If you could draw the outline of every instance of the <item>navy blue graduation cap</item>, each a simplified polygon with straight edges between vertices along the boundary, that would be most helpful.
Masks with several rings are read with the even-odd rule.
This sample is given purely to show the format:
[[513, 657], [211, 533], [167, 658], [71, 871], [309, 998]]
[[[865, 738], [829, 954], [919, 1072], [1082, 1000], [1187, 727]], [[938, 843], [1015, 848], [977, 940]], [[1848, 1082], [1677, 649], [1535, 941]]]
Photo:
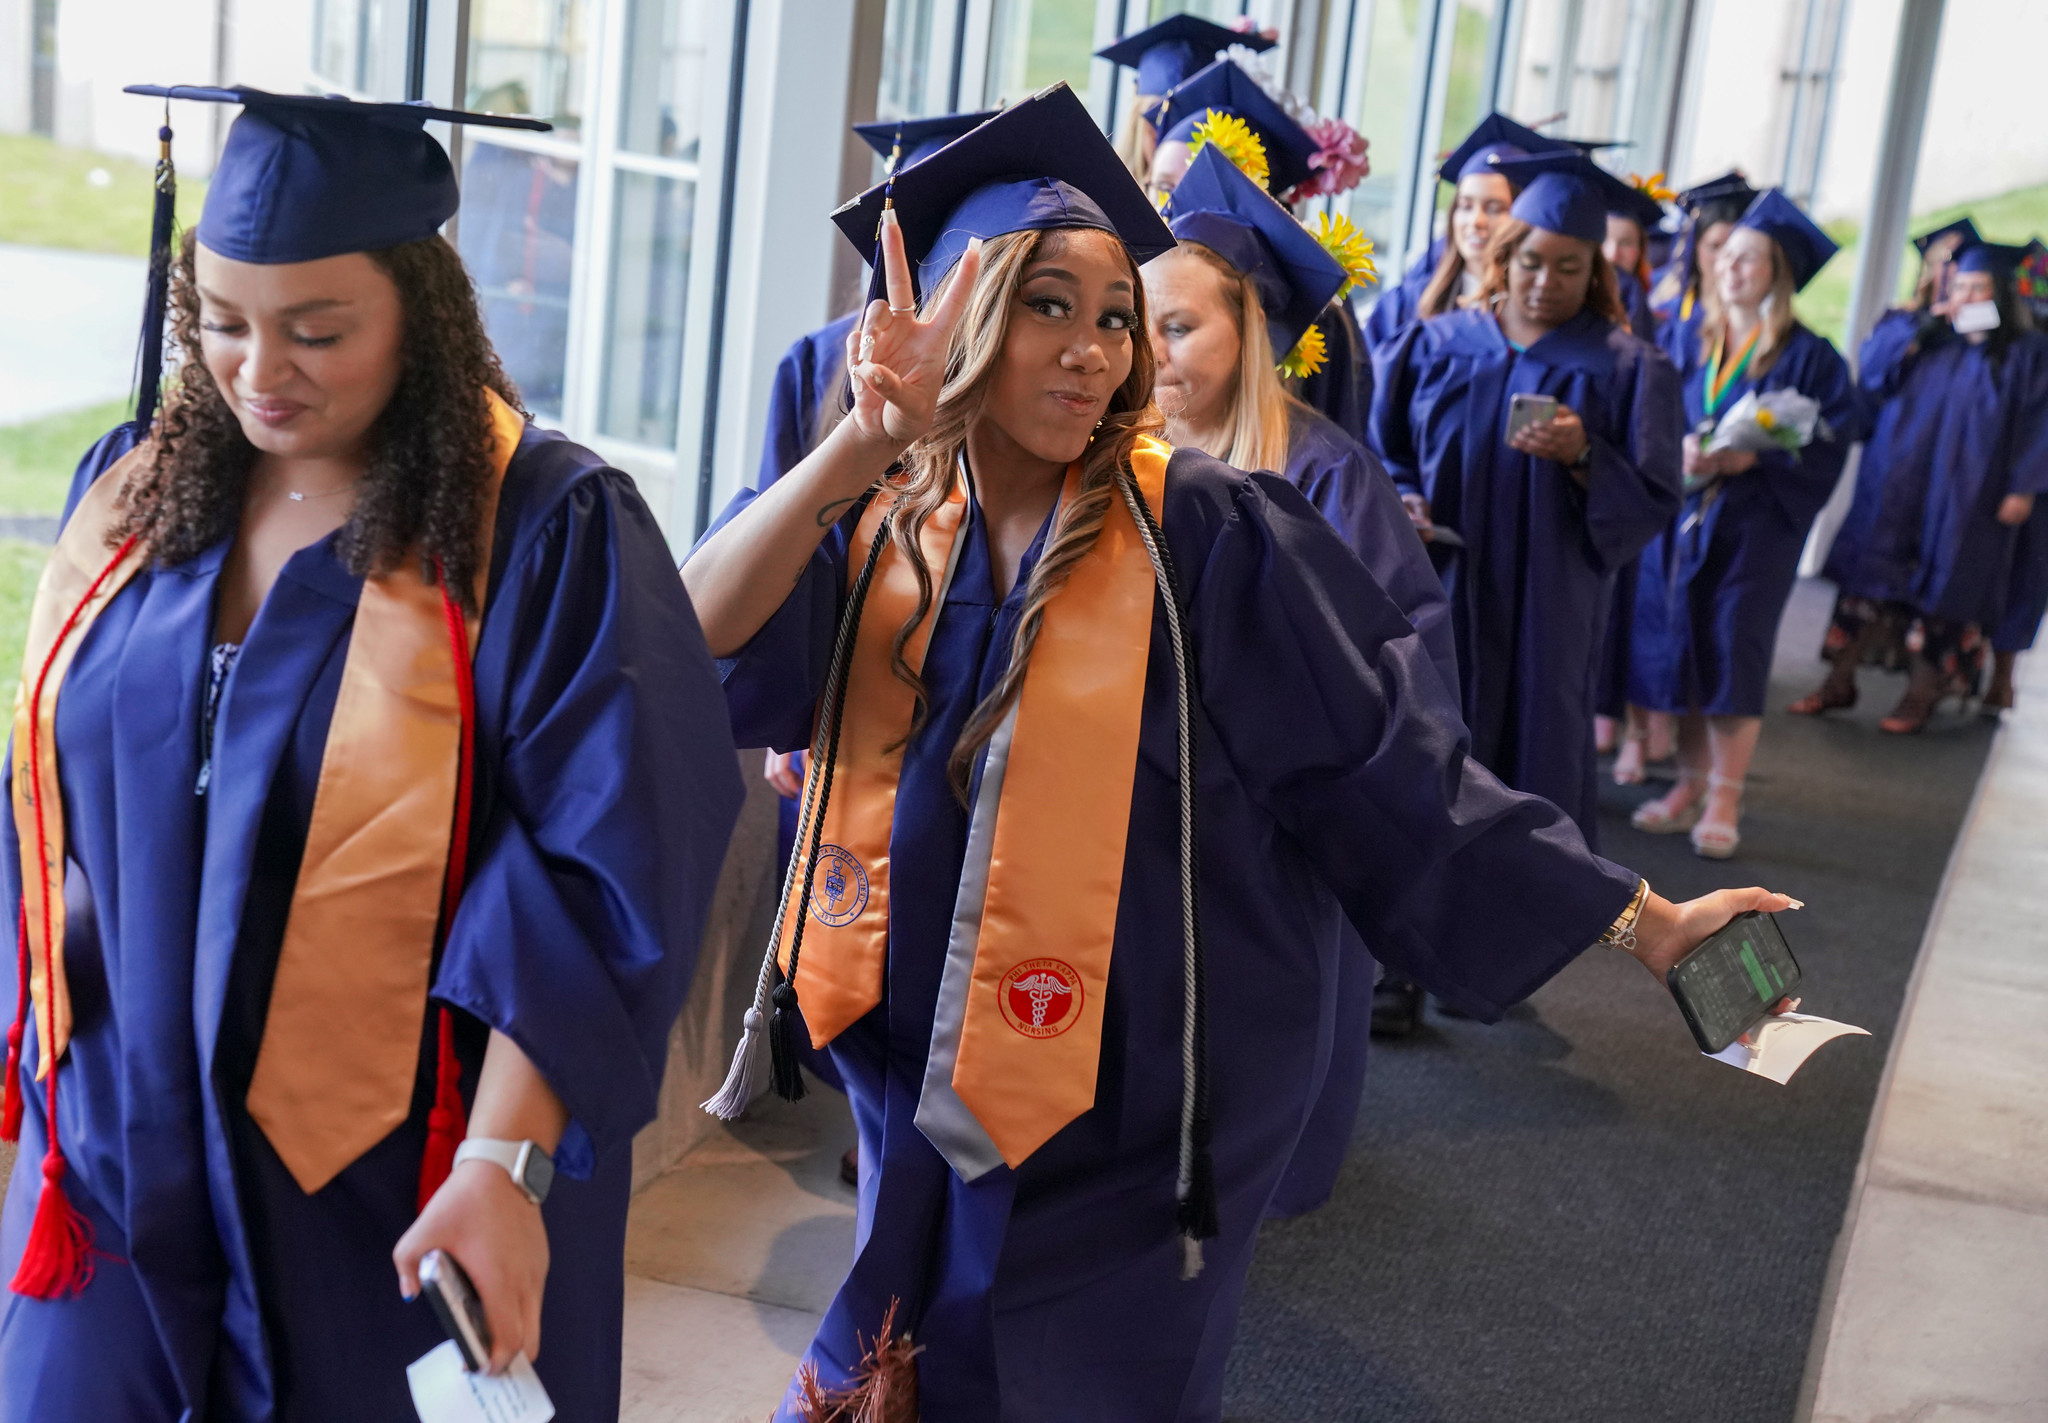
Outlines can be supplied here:
[[1512, 215], [1532, 226], [1598, 244], [1605, 240], [1607, 212], [1642, 196], [1635, 189], [1594, 162], [1577, 149], [1568, 147], [1561, 151], [1492, 159], [1492, 167], [1521, 190], [1510, 208]]
[[2009, 282], [2021, 264], [2028, 257], [2029, 247], [1996, 243], [1980, 240], [1965, 244], [1958, 249], [1954, 258], [1956, 270], [1963, 273], [1978, 272], [1991, 274]]
[[1790, 268], [1796, 289], [1802, 290], [1839, 249], [1837, 244], [1780, 189], [1774, 187], [1764, 191], [1755, 199], [1736, 225], [1754, 229], [1771, 238], [1784, 254]]
[[1493, 158], [1518, 158], [1533, 154], [1579, 151], [1576, 146], [1563, 140], [1547, 137], [1497, 112], [1484, 117], [1444, 160], [1437, 172], [1440, 180], [1456, 185], [1463, 177], [1497, 170], [1492, 167]]
[[922, 162], [896, 174], [832, 212], [832, 220], [874, 270], [870, 294], [881, 296], [885, 277], [877, 254], [881, 212], [890, 205], [896, 212], [920, 297], [933, 289], [976, 237], [986, 239], [1013, 232], [1061, 228], [1092, 228], [1116, 235], [1139, 265], [1175, 244], [1163, 220], [1073, 91], [1063, 81], [1008, 108]]
[[152, 237], [150, 289], [142, 337], [143, 366], [136, 424], [145, 430], [154, 411], [160, 367], [175, 180], [169, 164], [168, 100], [240, 104], [212, 177], [197, 233], [198, 241], [222, 257], [258, 264], [283, 264], [388, 248], [434, 235], [457, 209], [460, 194], [447, 152], [423, 128], [429, 120], [545, 131], [553, 126], [537, 119], [439, 109], [422, 103], [365, 103], [338, 96], [276, 94], [249, 87], [131, 85], [125, 91], [166, 100]]
[[1751, 186], [1740, 170], [1732, 170], [1725, 174], [1680, 192], [1677, 196], [1678, 205], [1689, 214], [1694, 214], [1706, 204], [1724, 201], [1738, 204], [1745, 208], [1754, 201], [1758, 191]]
[[1126, 36], [1096, 52], [1096, 57], [1137, 70], [1137, 94], [1161, 97], [1235, 44], [1259, 53], [1271, 48], [1276, 41], [1254, 31], [1239, 31], [1193, 15], [1178, 14]]
[[1925, 259], [1932, 244], [1947, 238], [1958, 238], [1958, 246], [1983, 241], [1970, 216], [1966, 216], [1911, 239], [1916, 252]]
[[1254, 283], [1263, 309], [1276, 361], [1289, 354], [1347, 278], [1343, 268], [1291, 214], [1215, 147], [1206, 147], [1195, 156], [1165, 210], [1173, 237], [1203, 245]]
[[852, 125], [853, 131], [885, 160], [894, 160], [889, 171], [897, 172], [928, 157], [997, 114], [1000, 109], [913, 119], [868, 122]]
[[1233, 115], [1243, 120], [1263, 144], [1269, 169], [1268, 189], [1276, 194], [1284, 193], [1313, 176], [1309, 161], [1321, 146], [1249, 73], [1227, 58], [1211, 64], [1170, 91], [1152, 117], [1164, 141], [1187, 141], [1211, 109]]

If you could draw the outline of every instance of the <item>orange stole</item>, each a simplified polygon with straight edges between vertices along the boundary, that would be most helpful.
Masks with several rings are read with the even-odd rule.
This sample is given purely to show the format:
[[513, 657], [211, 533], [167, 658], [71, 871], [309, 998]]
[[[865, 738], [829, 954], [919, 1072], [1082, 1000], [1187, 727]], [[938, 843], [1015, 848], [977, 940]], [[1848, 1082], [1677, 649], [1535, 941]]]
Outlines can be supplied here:
[[[460, 733], [452, 661], [440, 594], [411, 559], [390, 573], [365, 580], [316, 790], [314, 810], [248, 1107], [304, 1189], [315, 1190], [408, 1115], [451, 834]], [[97, 616], [148, 558], [138, 547], [110, 565], [106, 540], [121, 487], [145, 450], [136, 450], [108, 469], [79, 502], [37, 587], [16, 710], [12, 807], [21, 847], [25, 919], [39, 1032], [39, 1078], [64, 1053], [72, 1020], [61, 952], [53, 955], [53, 982], [44, 982], [42, 944], [63, 942], [65, 840], [53, 730], [60, 682]], [[524, 427], [523, 418], [492, 393], [495, 473], [479, 526], [486, 541], [494, 527], [497, 491]], [[33, 795], [32, 740], [39, 754], [42, 797]]]
[[[1124, 865], [1155, 596], [1155, 572], [1127, 507], [1113, 496], [1099, 540], [1048, 605], [1021, 692], [995, 819], [988, 882], [952, 1086], [1007, 1162], [1014, 1167], [1094, 1102], [1106, 990]], [[888, 642], [909, 608], [889, 616], [870, 593], [850, 671], [846, 726], [859, 714], [878, 719], [895, 683], [888, 666]], [[826, 826], [857, 826], [863, 843], [887, 845], [899, 758], [861, 768], [888, 787], [889, 802], [842, 795], [837, 781]], [[797, 984], [806, 1020], [837, 941], [811, 938], [822, 921], [816, 885]], [[1143, 438], [1132, 453], [1131, 470], [1149, 507], [1161, 512], [1169, 445]], [[879, 997], [886, 914], [875, 923], [875, 964], [863, 967], [872, 1005]], [[901, 736], [910, 704], [905, 690], [898, 714], [877, 742]], [[837, 778], [847, 778], [851, 746], [844, 731]], [[870, 867], [865, 888], [871, 906], [882, 886]], [[1073, 467], [1062, 499], [1071, 498], [1079, 478]]]
[[[803, 1018], [815, 1046], [823, 1046], [878, 1004], [883, 995], [888, 923], [887, 871], [897, 783], [904, 748], [896, 745], [910, 724], [915, 697], [892, 673], [893, 638], [917, 608], [917, 574], [892, 542], [882, 552], [871, 580], [852, 655], [853, 668], [841, 722], [840, 751], [811, 890], [812, 922], [805, 928], [798, 967]], [[920, 672], [943, 595], [941, 570], [948, 568], [966, 508], [965, 489], [957, 482], [946, 503], [927, 520], [919, 544], [934, 579], [932, 607], [904, 647], [905, 661]], [[896, 497], [887, 488], [871, 501], [850, 544], [849, 587]], [[793, 903], [783, 915], [777, 960], [787, 976], [790, 935], [801, 912]], [[808, 771], [803, 804], [808, 807], [817, 793], [815, 758]], [[788, 889], [792, 901], [804, 893], [801, 873]]]

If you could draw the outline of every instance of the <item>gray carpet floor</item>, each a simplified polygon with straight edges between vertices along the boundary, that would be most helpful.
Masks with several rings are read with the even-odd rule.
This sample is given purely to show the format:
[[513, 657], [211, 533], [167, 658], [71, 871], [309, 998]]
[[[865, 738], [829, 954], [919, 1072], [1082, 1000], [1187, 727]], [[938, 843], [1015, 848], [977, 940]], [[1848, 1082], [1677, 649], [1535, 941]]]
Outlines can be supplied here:
[[1817, 648], [1832, 592], [1823, 584], [1802, 584], [1787, 615], [1738, 858], [1721, 866], [1696, 859], [1682, 836], [1647, 837], [1628, 826], [1628, 810], [1651, 793], [1603, 786], [1603, 851], [1678, 899], [1727, 884], [1763, 883], [1806, 901], [1785, 928], [1806, 973], [1806, 1010], [1868, 1027], [1875, 1036], [1826, 1046], [1786, 1088], [1701, 1058], [1662, 988], [1620, 954], [1588, 953], [1498, 1026], [1437, 1016], [1410, 1040], [1376, 1043], [1358, 1133], [1333, 1201], [1314, 1215], [1265, 1227], [1229, 1369], [1226, 1415], [1250, 1423], [1316, 1419], [1411, 1423], [1787, 1423], [1792, 1418], [1826, 1274], [1886, 1053], [1925, 923], [1991, 739], [1991, 724], [1949, 710], [1921, 737], [1886, 737], [1874, 725], [1901, 693], [1903, 678], [1865, 669], [1861, 708], [1814, 721], [1777, 710], [1818, 681]]

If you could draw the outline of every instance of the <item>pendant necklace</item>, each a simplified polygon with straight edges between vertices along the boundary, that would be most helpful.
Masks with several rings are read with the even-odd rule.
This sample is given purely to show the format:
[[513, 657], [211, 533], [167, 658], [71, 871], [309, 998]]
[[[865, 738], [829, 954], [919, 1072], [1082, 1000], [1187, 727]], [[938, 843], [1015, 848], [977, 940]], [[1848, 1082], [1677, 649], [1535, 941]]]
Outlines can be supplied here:
[[311, 494], [296, 490], [287, 490], [287, 497], [294, 502], [302, 502], [325, 499], [347, 493], [357, 488], [363, 481], [359, 479], [337, 489]]

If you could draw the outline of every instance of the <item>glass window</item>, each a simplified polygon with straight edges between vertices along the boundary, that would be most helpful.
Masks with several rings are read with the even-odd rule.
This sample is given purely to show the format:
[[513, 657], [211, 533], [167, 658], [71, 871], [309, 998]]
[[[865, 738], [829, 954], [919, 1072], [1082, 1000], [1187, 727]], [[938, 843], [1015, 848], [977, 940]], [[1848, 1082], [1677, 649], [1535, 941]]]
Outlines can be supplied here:
[[876, 117], [881, 120], [921, 117], [946, 110], [949, 77], [942, 65], [933, 63], [933, 34], [938, 0], [888, 0], [884, 23], [881, 71], [877, 99]]
[[984, 98], [987, 107], [1014, 102], [1060, 80], [1066, 80], [1079, 92], [1086, 93], [1094, 41], [1096, 0], [995, 0], [991, 23], [989, 60]]
[[637, 172], [621, 172], [617, 178], [603, 395], [599, 427], [607, 435], [665, 449], [676, 442], [695, 182]]
[[477, 286], [487, 329], [506, 371], [533, 412], [560, 421], [566, 385], [570, 300], [580, 165], [572, 159], [471, 136], [467, 144], [462, 183], [463, 205], [457, 232], [459, 250]]
[[498, 112], [529, 113], [554, 123], [556, 139], [573, 141], [580, 136], [584, 120], [588, 5], [585, 0], [473, 0], [470, 19], [467, 108]]
[[311, 68], [318, 80], [336, 90], [379, 99], [401, 99], [404, 93], [410, 11], [408, 0], [314, 0], [312, 11], [312, 45]]
[[1615, 169], [1648, 172], [1662, 170], [1686, 7], [1682, 0], [1530, 0], [1521, 18], [1519, 52], [1509, 56], [1503, 80], [1503, 108], [1526, 119], [1554, 118], [1555, 130], [1575, 137], [1619, 139], [1631, 146], [1597, 155]]
[[1193, 14], [1226, 25], [1233, 23], [1239, 16], [1243, 8], [1238, 0], [1151, 0], [1147, 23], [1153, 23], [1179, 13]]
[[[1456, 0], [1456, 4], [1445, 4], [1452, 27], [1448, 70], [1445, 75], [1442, 113], [1433, 144], [1426, 149], [1426, 167], [1435, 168], [1437, 156], [1455, 146], [1492, 107], [1492, 96], [1486, 92], [1487, 61], [1495, 9], [1494, 0]], [[1447, 207], [1452, 195], [1449, 186], [1432, 182], [1439, 209]]]
[[708, 54], [708, 5], [681, 0], [635, 0], [629, 7], [620, 117], [620, 148], [636, 153], [696, 163], [702, 131], [702, 98]]
[[[1353, 41], [1363, 47], [1362, 60], [1354, 65], [1348, 106], [1354, 127], [1371, 142], [1372, 172], [1349, 196], [1349, 216], [1383, 253], [1402, 253], [1401, 196], [1413, 179], [1400, 151], [1415, 101], [1418, 50], [1419, 0], [1358, 0], [1354, 21], [1364, 29]], [[1383, 282], [1397, 281], [1400, 272], [1382, 270]]]

